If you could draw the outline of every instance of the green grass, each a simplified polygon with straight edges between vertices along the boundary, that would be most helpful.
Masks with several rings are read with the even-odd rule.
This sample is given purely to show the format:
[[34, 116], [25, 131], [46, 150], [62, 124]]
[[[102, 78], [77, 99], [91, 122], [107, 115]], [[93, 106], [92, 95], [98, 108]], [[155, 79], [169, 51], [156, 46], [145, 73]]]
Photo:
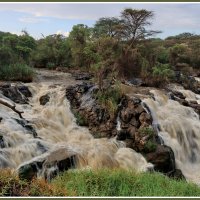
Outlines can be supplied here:
[[33, 78], [34, 74], [34, 70], [32, 68], [25, 64], [18, 64], [20, 63], [12, 65], [4, 66], [0, 66], [0, 80], [15, 81], [31, 82]]
[[62, 174], [53, 180], [52, 184], [59, 188], [62, 188], [67, 190], [68, 195], [77, 196], [200, 196], [200, 188], [196, 185], [182, 181], [176, 181], [168, 178], [160, 174], [156, 173], [144, 173], [138, 174], [131, 172], [120, 170], [105, 170], [96, 171], [94, 172], [89, 170], [85, 171], [69, 171]]
[[114, 116], [117, 110], [119, 104], [122, 97], [122, 92], [120, 87], [116, 85], [114, 86], [116, 87], [111, 87], [106, 89], [106, 90], [101, 91], [99, 90], [95, 95], [95, 97], [100, 105], [106, 108], [111, 116]]

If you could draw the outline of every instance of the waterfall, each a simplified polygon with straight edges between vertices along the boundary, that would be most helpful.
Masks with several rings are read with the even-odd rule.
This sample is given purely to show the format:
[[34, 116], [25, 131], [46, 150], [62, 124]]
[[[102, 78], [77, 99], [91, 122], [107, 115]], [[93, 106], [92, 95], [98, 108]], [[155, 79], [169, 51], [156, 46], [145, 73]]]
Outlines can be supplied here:
[[[154, 95], [154, 99], [152, 98], [147, 98], [142, 101], [148, 106], [150, 111], [153, 118], [154, 124], [159, 124], [159, 134], [163, 139], [165, 144], [169, 146], [173, 149], [175, 155], [176, 167], [181, 169], [187, 180], [200, 184], [200, 176], [199, 172], [200, 166], [200, 122], [199, 116], [192, 108], [184, 106], [173, 100], [169, 99], [167, 95], [164, 91], [158, 90], [149, 91]], [[193, 93], [182, 88], [176, 88], [184, 94], [188, 99], [193, 100], [198, 100], [199, 96]]]
[[[17, 114], [10, 109], [0, 104], [0, 117], [2, 117], [0, 124], [0, 136], [2, 137], [5, 144], [4, 148], [0, 148], [0, 167], [3, 168], [8, 167], [16, 169], [22, 164], [47, 154], [53, 150], [65, 147], [71, 153], [76, 154], [79, 159], [76, 168], [90, 168], [94, 169], [107, 167], [112, 168], [116, 168], [133, 169], [137, 171], [146, 171], [153, 164], [147, 163], [147, 162], [142, 155], [129, 148], [127, 148], [114, 138], [110, 139], [105, 138], [97, 139], [94, 138], [87, 128], [78, 126], [73, 114], [71, 112], [69, 103], [65, 96], [65, 90], [67, 86], [74, 83], [68, 74], [57, 72], [41, 71], [35, 82], [26, 84], [32, 93], [32, 97], [29, 100], [29, 104], [16, 104], [16, 109], [24, 111], [23, 116], [33, 127], [37, 133], [37, 137], [33, 137], [23, 126], [18, 123], [18, 120], [21, 120]], [[44, 105], [40, 105], [40, 97], [47, 94], [50, 96], [49, 102]]]

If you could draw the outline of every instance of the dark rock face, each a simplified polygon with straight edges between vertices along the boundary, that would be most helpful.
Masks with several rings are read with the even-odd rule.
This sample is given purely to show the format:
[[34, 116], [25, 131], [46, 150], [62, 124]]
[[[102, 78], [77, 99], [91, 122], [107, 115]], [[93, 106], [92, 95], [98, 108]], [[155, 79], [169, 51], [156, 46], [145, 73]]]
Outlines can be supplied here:
[[16, 85], [12, 86], [11, 84], [4, 84], [0, 85], [0, 90], [4, 96], [10, 99], [16, 103], [25, 104], [29, 103], [28, 102], [28, 97], [31, 97], [32, 95], [30, 91], [27, 86], [21, 85]]
[[18, 88], [19, 91], [26, 97], [32, 97], [32, 94], [27, 86], [23, 85], [19, 85]]
[[27, 163], [23, 164], [24, 165], [19, 166], [18, 171], [17, 169], [20, 178], [23, 179], [32, 180], [34, 177], [41, 176], [48, 180], [52, 179], [54, 177], [60, 172], [66, 171], [66, 170], [70, 169], [75, 168], [76, 164], [76, 155], [73, 153], [69, 153], [67, 149], [65, 148], [59, 148], [59, 149], [49, 152], [35, 158]]
[[176, 170], [167, 173], [167, 176], [176, 180], [185, 180], [186, 182], [186, 179], [183, 174], [181, 170], [179, 169], [174, 169]]
[[4, 140], [3, 135], [0, 135], [0, 148], [5, 148], [6, 146], [4, 142]]
[[154, 163], [154, 169], [161, 172], [165, 173], [170, 172], [175, 170], [175, 161], [174, 154], [171, 148], [165, 145], [158, 145], [155, 152], [153, 152], [146, 154], [146, 157], [147, 161], [152, 163], [153, 165]]
[[35, 139], [37, 137], [37, 133], [34, 128], [33, 128], [31, 124], [29, 124], [29, 122], [24, 119], [23, 120], [19, 119], [15, 119], [17, 122], [18, 123], [27, 130], [27, 133], [32, 134]]
[[175, 74], [175, 81], [180, 84], [185, 88], [189, 90], [191, 90], [195, 93], [200, 94], [200, 84], [195, 79], [193, 76], [183, 75], [180, 71], [176, 71]]
[[84, 72], [80, 73], [73, 74], [73, 76], [75, 79], [76, 80], [90, 80], [92, 77], [92, 75], [88, 73], [82, 73]]
[[47, 94], [42, 96], [41, 96], [39, 100], [40, 101], [40, 105], [44, 105], [49, 102], [50, 98], [51, 97]]
[[181, 105], [193, 108], [197, 114], [198, 113], [200, 116], [200, 104], [197, 103], [197, 101], [187, 101], [185, 96], [180, 92], [174, 90], [170, 90], [169, 95], [170, 98], [175, 101], [178, 101]]
[[[116, 131], [112, 131], [114, 130], [116, 126], [116, 122], [115, 120], [116, 116], [112, 117], [107, 110], [100, 105], [99, 105], [92, 94], [96, 89], [93, 85], [87, 83], [83, 83], [78, 85], [72, 86], [66, 89], [66, 95], [71, 104], [73, 113], [74, 113], [78, 120], [77, 119], [78, 124], [80, 124], [87, 125], [95, 137], [110, 137], [114, 135], [116, 135]], [[79, 123], [80, 119], [81, 117], [81, 121], [84, 121], [84, 123]]]

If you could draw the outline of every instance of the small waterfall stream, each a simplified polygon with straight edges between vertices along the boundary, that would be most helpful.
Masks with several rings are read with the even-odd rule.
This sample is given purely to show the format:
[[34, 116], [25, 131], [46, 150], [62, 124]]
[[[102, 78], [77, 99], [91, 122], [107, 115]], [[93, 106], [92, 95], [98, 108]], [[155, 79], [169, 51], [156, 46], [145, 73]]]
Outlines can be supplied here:
[[[153, 90], [149, 91], [154, 95], [154, 99], [148, 98], [143, 101], [149, 108], [155, 124], [159, 124], [159, 134], [163, 139], [165, 144], [169, 146], [173, 149], [175, 156], [176, 164], [177, 168], [181, 169], [187, 180], [192, 181], [200, 185], [200, 175], [199, 173], [200, 167], [200, 121], [199, 116], [192, 108], [183, 106], [177, 102], [168, 98], [167, 94], [160, 90]], [[186, 90], [182, 88], [175, 88], [185, 95], [188, 100], [197, 100], [199, 103], [199, 96], [190, 91]]]

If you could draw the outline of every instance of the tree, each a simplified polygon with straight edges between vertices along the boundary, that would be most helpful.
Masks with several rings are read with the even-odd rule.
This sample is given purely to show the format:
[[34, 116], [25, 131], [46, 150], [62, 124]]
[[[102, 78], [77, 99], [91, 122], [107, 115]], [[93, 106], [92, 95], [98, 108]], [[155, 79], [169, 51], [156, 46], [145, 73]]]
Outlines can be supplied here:
[[79, 67], [83, 67], [85, 63], [84, 52], [83, 54], [85, 46], [86, 48], [87, 41], [88, 43], [91, 37], [91, 29], [87, 26], [83, 24], [79, 24], [74, 26], [73, 27], [71, 33], [70, 31], [69, 39], [71, 50], [73, 62], [73, 65]]
[[150, 25], [151, 25], [151, 21], [154, 15], [152, 11], [148, 11], [144, 9], [140, 10], [133, 9], [129, 8], [126, 8], [121, 14], [121, 19], [122, 19], [120, 28], [119, 26], [118, 29], [119, 33], [120, 31], [121, 37], [125, 40], [130, 41], [131, 45], [132, 45], [137, 41], [141, 40], [154, 35], [158, 33], [160, 33], [160, 31], [148, 30], [145, 28]]
[[117, 30], [117, 26], [120, 24], [121, 20], [117, 18], [113, 17], [103, 17], [105, 18], [100, 18], [95, 24], [93, 29], [94, 35], [94, 37], [98, 38], [101, 37], [114, 37], [118, 34]]
[[69, 41], [69, 39], [62, 36], [63, 35], [59, 35], [53, 34], [55, 35], [50, 35], [45, 38], [41, 39], [38, 41], [37, 42], [37, 46], [36, 50], [32, 53], [32, 64], [37, 67], [43, 67], [54, 68], [59, 66], [64, 67], [68, 66], [70, 65], [71, 57], [71, 51]]

